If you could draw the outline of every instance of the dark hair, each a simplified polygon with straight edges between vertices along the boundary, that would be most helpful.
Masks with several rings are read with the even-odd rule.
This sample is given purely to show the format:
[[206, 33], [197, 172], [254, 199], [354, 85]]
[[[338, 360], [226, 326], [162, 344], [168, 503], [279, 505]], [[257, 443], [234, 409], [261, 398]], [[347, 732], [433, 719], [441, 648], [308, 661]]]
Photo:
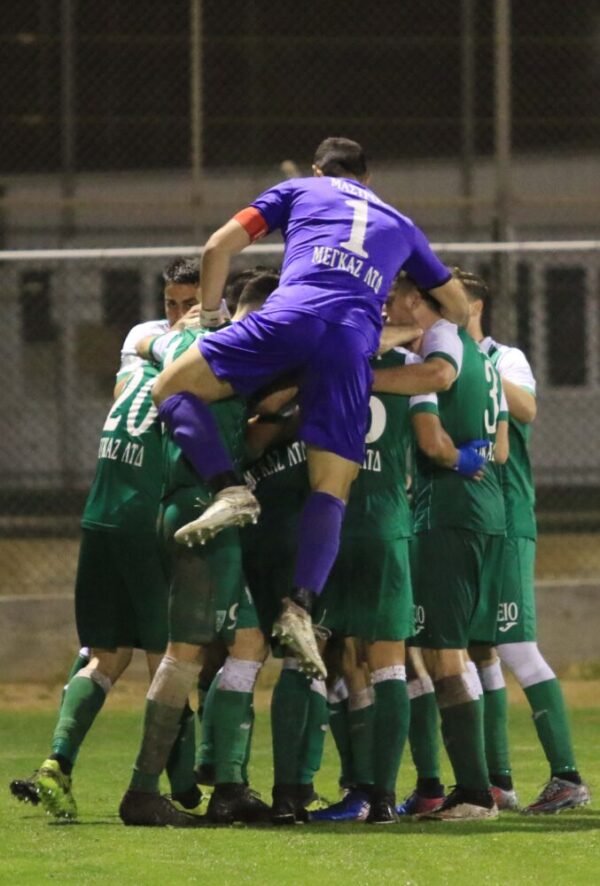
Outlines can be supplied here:
[[359, 178], [364, 178], [367, 173], [367, 161], [363, 148], [357, 142], [341, 137], [330, 137], [323, 140], [316, 150], [313, 162], [325, 175], [335, 177], [344, 177], [349, 175]]
[[484, 279], [480, 276], [471, 272], [462, 270], [460, 267], [452, 267], [452, 276], [461, 282], [465, 290], [467, 296], [471, 301], [480, 300], [484, 302], [484, 304], [488, 302], [490, 298], [490, 290]]
[[242, 290], [239, 297], [237, 307], [242, 307], [250, 305], [262, 305], [279, 284], [280, 275], [277, 271], [271, 270], [257, 273], [247, 281]]
[[224, 298], [229, 312], [232, 316], [236, 311], [239, 299], [242, 292], [247, 283], [255, 277], [265, 272], [279, 273], [276, 269], [261, 265], [258, 265], [251, 268], [247, 268], [241, 271], [237, 271], [230, 274], [226, 282], [224, 290]]
[[178, 257], [165, 266], [162, 273], [163, 280], [165, 285], [172, 284], [194, 285], [198, 287], [200, 280], [200, 271], [199, 260], [195, 259], [190, 259], [182, 257]]

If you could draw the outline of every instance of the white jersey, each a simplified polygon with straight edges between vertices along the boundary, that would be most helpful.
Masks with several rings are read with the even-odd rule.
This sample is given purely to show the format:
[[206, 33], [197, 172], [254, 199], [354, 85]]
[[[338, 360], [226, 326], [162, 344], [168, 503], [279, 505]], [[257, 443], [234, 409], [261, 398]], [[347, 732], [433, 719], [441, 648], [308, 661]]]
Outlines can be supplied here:
[[488, 335], [479, 343], [482, 350], [489, 356], [497, 354], [497, 358], [493, 361], [501, 377], [513, 383], [535, 395], [536, 391], [536, 382], [530, 365], [524, 353], [518, 348], [498, 343]]
[[447, 359], [455, 365], [457, 376], [461, 371], [464, 347], [458, 333], [458, 326], [444, 319], [440, 319], [424, 332], [420, 347], [420, 354], [424, 361], [429, 357], [438, 356]]
[[121, 359], [119, 369], [117, 373], [117, 379], [139, 367], [144, 362], [138, 354], [136, 350], [136, 346], [140, 341], [149, 336], [155, 336], [162, 335], [170, 329], [168, 320], [164, 319], [157, 319], [138, 324], [129, 331], [123, 343], [121, 350]]

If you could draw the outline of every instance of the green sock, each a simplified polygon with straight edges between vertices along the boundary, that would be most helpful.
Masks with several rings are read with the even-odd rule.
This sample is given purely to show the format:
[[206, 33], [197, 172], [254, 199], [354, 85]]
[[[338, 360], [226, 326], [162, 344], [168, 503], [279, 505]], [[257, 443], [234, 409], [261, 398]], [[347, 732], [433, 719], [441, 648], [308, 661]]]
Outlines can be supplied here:
[[508, 733], [508, 707], [506, 686], [492, 691], [484, 690], [483, 696], [485, 748], [489, 775], [511, 776], [511, 770]]
[[531, 708], [534, 724], [545, 754], [550, 765], [552, 774], [577, 771], [571, 737], [570, 728], [562, 691], [559, 681], [556, 678], [534, 684], [524, 689]]
[[300, 754], [297, 782], [301, 784], [308, 784], [312, 783], [316, 774], [319, 770], [321, 765], [328, 722], [328, 712], [325, 691], [323, 682], [321, 692], [312, 688], [309, 694], [309, 705], [304, 737]]
[[215, 780], [217, 784], [232, 783], [243, 783], [242, 769], [246, 756], [250, 736], [253, 693], [216, 689], [213, 702], [215, 757]]
[[59, 714], [63, 703], [69, 683], [78, 672], [89, 663], [90, 659], [89, 653], [83, 654], [80, 650], [72, 663], [67, 679], [62, 691], [59, 707]]
[[348, 719], [348, 699], [328, 703], [329, 715], [329, 725], [340, 760], [341, 772], [340, 770], [339, 784], [344, 787], [352, 785], [353, 776], [352, 755]]
[[389, 792], [394, 792], [401, 759], [409, 728], [410, 709], [406, 681], [401, 679], [388, 679], [374, 682], [375, 698], [373, 732], [373, 748], [374, 754], [373, 781], [376, 788]]
[[130, 785], [132, 789], [150, 792], [158, 792], [160, 775], [166, 765], [181, 725], [182, 707], [172, 707], [163, 703], [147, 698], [145, 707], [142, 740], [140, 749], [136, 760]]
[[300, 759], [310, 707], [310, 680], [299, 671], [284, 666], [272, 694], [271, 709], [271, 720], [274, 772], [274, 785], [296, 784], [300, 767]]
[[250, 727], [246, 752], [241, 771], [242, 779], [245, 784], [249, 784], [250, 781], [249, 776], [249, 763], [251, 752], [254, 729], [255, 721], [255, 711], [253, 703], [250, 709]]
[[348, 720], [353, 766], [353, 774], [352, 783], [361, 785], [372, 784], [374, 779], [373, 764], [373, 748], [374, 704], [370, 704], [353, 710], [349, 699]]
[[86, 676], [75, 676], [68, 684], [60, 710], [58, 720], [52, 740], [52, 752], [61, 755], [73, 764], [78, 750], [91, 726], [104, 703], [106, 696], [104, 689], [93, 680]]
[[479, 700], [441, 708], [442, 732], [445, 747], [451, 762], [457, 785], [463, 788], [473, 790], [485, 790], [489, 786], [487, 766], [485, 755], [482, 706]]
[[200, 718], [200, 740], [197, 747], [195, 763], [196, 767], [203, 765], [214, 765], [215, 761], [214, 736], [214, 699], [219, 677], [218, 673], [214, 678], [208, 690], [204, 695], [202, 706], [202, 713], [198, 712], [198, 716]]
[[172, 794], [183, 794], [195, 786], [194, 767], [195, 745], [195, 715], [187, 703], [185, 708], [180, 718], [180, 726], [177, 737], [171, 749], [166, 765], [166, 770], [171, 788]]
[[410, 699], [410, 717], [409, 738], [411, 754], [417, 773], [418, 778], [440, 778], [439, 740], [439, 720], [438, 707], [434, 691]]

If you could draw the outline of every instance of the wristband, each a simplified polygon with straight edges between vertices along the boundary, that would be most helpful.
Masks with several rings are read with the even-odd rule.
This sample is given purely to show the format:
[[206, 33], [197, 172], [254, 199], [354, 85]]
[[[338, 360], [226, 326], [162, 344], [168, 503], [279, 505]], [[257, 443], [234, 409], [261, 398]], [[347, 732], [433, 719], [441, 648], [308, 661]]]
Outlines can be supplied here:
[[200, 325], [204, 328], [209, 329], [213, 329], [223, 324], [223, 316], [220, 308], [214, 309], [206, 309], [202, 308], [200, 314]]

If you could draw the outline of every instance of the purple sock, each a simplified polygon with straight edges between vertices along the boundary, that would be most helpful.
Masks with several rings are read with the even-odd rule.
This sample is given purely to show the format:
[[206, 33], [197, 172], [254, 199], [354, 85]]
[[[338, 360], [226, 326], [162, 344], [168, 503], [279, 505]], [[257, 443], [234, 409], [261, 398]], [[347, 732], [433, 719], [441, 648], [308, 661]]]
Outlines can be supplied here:
[[296, 587], [307, 589], [317, 595], [321, 593], [337, 555], [339, 547], [341, 527], [345, 511], [345, 505], [343, 501], [327, 493], [312, 492], [303, 510], [300, 523], [294, 583]]
[[158, 415], [167, 427], [173, 439], [180, 447], [186, 457], [203, 480], [208, 481], [217, 474], [235, 471], [230, 457], [222, 442], [218, 427], [209, 407], [194, 395], [188, 392], [180, 392], [169, 397], [159, 406]]

